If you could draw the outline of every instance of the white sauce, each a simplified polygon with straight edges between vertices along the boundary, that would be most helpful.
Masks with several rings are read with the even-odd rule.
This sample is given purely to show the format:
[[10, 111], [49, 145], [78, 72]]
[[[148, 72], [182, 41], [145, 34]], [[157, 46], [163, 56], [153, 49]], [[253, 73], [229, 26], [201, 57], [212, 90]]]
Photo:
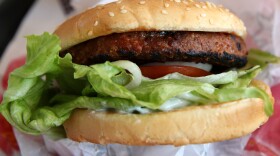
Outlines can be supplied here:
[[190, 102], [186, 100], [180, 98], [174, 97], [176, 98], [172, 98], [167, 101], [162, 105], [161, 104], [160, 110], [163, 111], [169, 111], [180, 108], [184, 107], [190, 104]]
[[[170, 111], [176, 109], [181, 109], [179, 108], [185, 107], [191, 104], [191, 102], [186, 99], [189, 99], [185, 97], [189, 97], [193, 96], [191, 95], [187, 92], [173, 98], [171, 98], [168, 100], [163, 104], [161, 106], [159, 109], [161, 111], [165, 111], [163, 112]], [[124, 113], [124, 114], [128, 113], [132, 113], [137, 112], [141, 114], [148, 114], [153, 112], [155, 111], [148, 108], [144, 108], [140, 106], [138, 106], [136, 107], [130, 108], [130, 109], [126, 111], [120, 110], [115, 110], [119, 113]], [[102, 109], [100, 110], [95, 110], [98, 111], [106, 111], [106, 109]]]
[[154, 63], [149, 63], [144, 65], [147, 66], [160, 65], [164, 66], [171, 65], [188, 66], [194, 67], [202, 69], [206, 71], [210, 71], [212, 69], [212, 65], [210, 64], [199, 63], [191, 62], [182, 62], [176, 61], [178, 62], [172, 62], [158, 63], [160, 62]]

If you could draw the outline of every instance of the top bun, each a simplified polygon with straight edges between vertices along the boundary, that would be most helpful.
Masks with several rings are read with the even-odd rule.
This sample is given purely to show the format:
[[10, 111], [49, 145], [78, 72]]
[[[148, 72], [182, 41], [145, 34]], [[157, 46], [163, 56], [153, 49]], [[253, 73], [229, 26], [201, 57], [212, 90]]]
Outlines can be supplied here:
[[71, 18], [58, 27], [54, 33], [60, 37], [62, 49], [66, 49], [81, 42], [114, 33], [119, 33], [133, 31], [195, 31], [218, 32], [227, 32], [238, 36], [244, 39], [246, 35], [246, 29], [242, 21], [227, 9], [209, 2], [195, 2], [191, 0], [133, 0], [121, 0], [119, 1], [89, 9], [82, 13]]

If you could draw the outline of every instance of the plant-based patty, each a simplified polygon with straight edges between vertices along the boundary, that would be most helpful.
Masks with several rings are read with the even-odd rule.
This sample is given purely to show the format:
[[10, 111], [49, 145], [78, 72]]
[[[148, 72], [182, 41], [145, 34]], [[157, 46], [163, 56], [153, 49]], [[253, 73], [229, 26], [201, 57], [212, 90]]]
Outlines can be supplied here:
[[[27, 57], [25, 65], [13, 71], [10, 75], [7, 91], [3, 95], [3, 100], [0, 106], [0, 113], [16, 128], [25, 133], [37, 135], [41, 134], [50, 135], [52, 139], [66, 134], [69, 139], [80, 142], [88, 142], [98, 144], [121, 144], [135, 146], [162, 145], [180, 146], [190, 144], [202, 144], [238, 138], [249, 134], [261, 126], [273, 113], [274, 99], [271, 94], [270, 87], [259, 81], [254, 81], [255, 76], [270, 63], [279, 63], [280, 59], [268, 53], [258, 50], [250, 50], [248, 57], [244, 42], [247, 33], [246, 28], [241, 20], [224, 7], [208, 2], [199, 2], [192, 0], [174, 0], [170, 1], [152, 0], [121, 0], [88, 9], [80, 14], [72, 17], [60, 25], [53, 34], [45, 33], [39, 36], [33, 35], [27, 37]], [[243, 68], [231, 68], [244, 65], [247, 57], [249, 63]], [[73, 55], [64, 56], [68, 51]], [[192, 62], [204, 62], [198, 64]]]
[[200, 62], [229, 67], [241, 67], [245, 65], [247, 61], [247, 53], [245, 42], [239, 37], [227, 33], [199, 32], [177, 31], [140, 31], [142, 32], [137, 32], [115, 33], [110, 35], [104, 36], [89, 40], [74, 46], [64, 51], [61, 55], [64, 55], [69, 52], [73, 57], [73, 61], [76, 63], [89, 65], [96, 63], [100, 63], [108, 60], [112, 61], [124, 59], [132, 61], [139, 64], [153, 62], [178, 61], [183, 61]]

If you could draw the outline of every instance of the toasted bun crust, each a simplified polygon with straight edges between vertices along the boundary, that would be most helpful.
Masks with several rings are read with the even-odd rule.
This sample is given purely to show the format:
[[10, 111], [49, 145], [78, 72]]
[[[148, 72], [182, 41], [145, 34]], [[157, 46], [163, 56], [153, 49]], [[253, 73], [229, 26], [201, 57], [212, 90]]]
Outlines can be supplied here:
[[[206, 143], [225, 140], [240, 137], [252, 132], [265, 122], [266, 122], [268, 118], [264, 112], [264, 104], [262, 100], [257, 98], [253, 98], [212, 105], [200, 106], [193, 106], [182, 109], [166, 112], [154, 113], [141, 115], [139, 114], [125, 114], [98, 112], [90, 110], [84, 110], [80, 109], [75, 111], [65, 123], [64, 126], [68, 137], [76, 141], [85, 141], [102, 144], [117, 143], [131, 145], [162, 145], [171, 144], [177, 146], [181, 145]], [[269, 87], [262, 82], [258, 81], [255, 81], [251, 84], [265, 90], [270, 96], [271, 94]]]
[[111, 3], [102, 6], [99, 6], [88, 10], [78, 15], [73, 17], [58, 27], [54, 34], [56, 34], [62, 39], [62, 50], [90, 39], [114, 33], [119, 33], [133, 31], [196, 31], [219, 32], [226, 32], [234, 34], [243, 38], [246, 36], [246, 29], [242, 21], [227, 9], [209, 2], [195, 2], [183, 0], [175, 0], [171, 1], [167, 0], [123, 0]]

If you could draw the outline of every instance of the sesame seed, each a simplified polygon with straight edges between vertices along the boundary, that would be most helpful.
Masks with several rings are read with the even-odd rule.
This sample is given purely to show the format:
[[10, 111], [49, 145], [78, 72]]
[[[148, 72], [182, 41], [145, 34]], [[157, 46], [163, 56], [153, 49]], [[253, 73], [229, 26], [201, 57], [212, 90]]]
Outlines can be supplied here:
[[207, 14], [203, 13], [199, 15], [202, 17], [206, 17], [206, 15]]
[[211, 24], [215, 24], [214, 23], [213, 19], [209, 19], [209, 23]]
[[186, 1], [184, 1], [182, 2], [186, 5], [190, 4]]
[[114, 17], [116, 15], [112, 12], [109, 12], [109, 16]]
[[120, 8], [122, 11], [125, 7], [126, 6], [121, 6]]
[[175, 2], [179, 2], [178, 3], [182, 1], [180, 0], [175, 0]]
[[198, 8], [200, 8], [202, 7], [198, 4], [196, 4], [194, 5]]
[[122, 8], [121, 13], [123, 13], [124, 14], [128, 12], [127, 10], [123, 9]]
[[163, 12], [161, 13], [167, 15], [169, 13], [165, 10], [160, 11]]
[[189, 11], [192, 9], [188, 7], [187, 6], [186, 10]]
[[219, 8], [219, 11], [221, 12], [225, 11], [221, 8]]
[[211, 3], [212, 7], [214, 8], [218, 7], [213, 3]]
[[119, 0], [115, 3], [119, 4], [123, 1]]
[[89, 36], [93, 35], [93, 31], [92, 30], [88, 32], [88, 36]]
[[144, 0], [143, 0], [138, 3], [142, 5], [146, 3]]
[[189, 0], [189, 2], [194, 2], [194, 0]]
[[94, 26], [96, 26], [100, 23], [98, 21], [95, 21]]
[[164, 5], [166, 8], [170, 6], [168, 3], [165, 3]]
[[205, 9], [208, 7], [204, 5], [203, 4], [202, 8]]
[[225, 9], [226, 12], [229, 12], [229, 9]]
[[212, 7], [210, 2], [206, 1], [206, 5], [210, 8]]
[[100, 10], [104, 8], [104, 6], [103, 5], [99, 5], [96, 7]]
[[172, 2], [173, 2], [173, 0], [169, 0]]
[[233, 16], [233, 14], [230, 14], [231, 19]]

